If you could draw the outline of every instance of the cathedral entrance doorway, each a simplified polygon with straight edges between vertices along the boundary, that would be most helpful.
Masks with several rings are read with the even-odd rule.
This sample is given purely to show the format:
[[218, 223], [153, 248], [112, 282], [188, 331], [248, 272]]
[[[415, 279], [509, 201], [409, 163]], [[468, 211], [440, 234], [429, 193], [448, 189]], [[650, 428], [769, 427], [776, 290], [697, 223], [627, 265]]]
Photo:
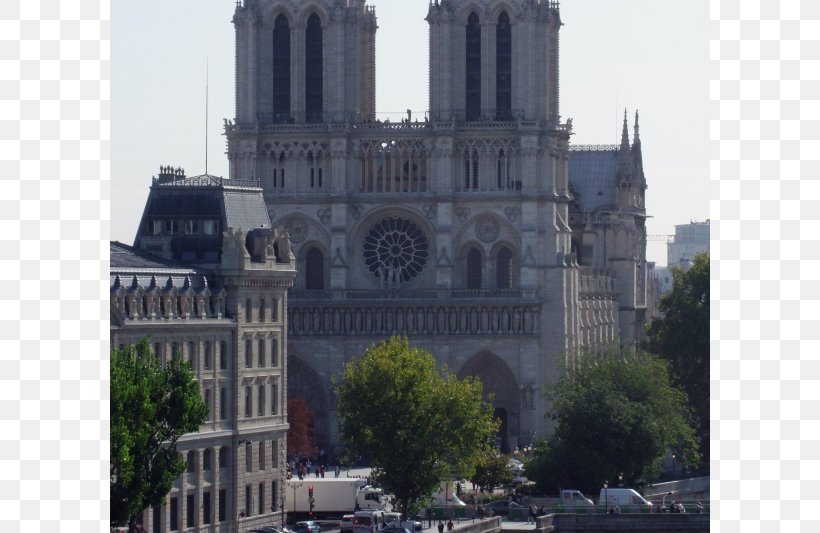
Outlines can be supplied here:
[[329, 388], [325, 385], [317, 372], [309, 365], [297, 357], [288, 357], [288, 399], [298, 399], [303, 400], [308, 409], [313, 415], [313, 436], [317, 451], [325, 450], [326, 452], [330, 450], [329, 411], [330, 411]]
[[468, 376], [475, 376], [482, 382], [484, 399], [489, 399], [493, 395], [494, 416], [501, 421], [497, 442], [500, 449], [503, 453], [507, 453], [519, 442], [519, 422], [521, 406], [518, 383], [508, 365], [503, 359], [491, 352], [480, 352], [469, 359], [457, 374], [460, 380]]

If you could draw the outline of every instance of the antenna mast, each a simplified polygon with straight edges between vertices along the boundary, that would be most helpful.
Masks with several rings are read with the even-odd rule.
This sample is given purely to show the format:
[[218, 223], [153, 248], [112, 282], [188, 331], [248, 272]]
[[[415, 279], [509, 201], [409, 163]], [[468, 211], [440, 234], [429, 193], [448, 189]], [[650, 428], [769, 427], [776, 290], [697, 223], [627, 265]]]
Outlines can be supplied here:
[[208, 76], [208, 60], [206, 57], [206, 84], [205, 107], [205, 174], [208, 175]]

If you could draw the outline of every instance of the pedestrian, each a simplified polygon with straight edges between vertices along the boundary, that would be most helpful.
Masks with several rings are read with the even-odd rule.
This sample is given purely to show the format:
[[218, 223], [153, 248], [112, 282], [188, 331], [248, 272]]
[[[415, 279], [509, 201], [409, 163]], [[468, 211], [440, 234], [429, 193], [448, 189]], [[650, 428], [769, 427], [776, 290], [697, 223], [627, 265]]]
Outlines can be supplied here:
[[447, 530], [448, 532], [453, 530], [454, 526], [454, 525], [451, 519], [448, 519], [447, 526]]
[[697, 501], [697, 505], [696, 507], [697, 513], [704, 513], [705, 509], [704, 510], [704, 506], [701, 501]]
[[535, 519], [537, 511], [537, 508], [534, 503], [529, 506], [528, 513], [528, 519], [527, 523], [535, 523]]
[[621, 510], [619, 506], [616, 503], [615, 510], [615, 514], [621, 514]]
[[437, 526], [439, 533], [443, 533], [444, 529], [444, 524], [440, 519]]

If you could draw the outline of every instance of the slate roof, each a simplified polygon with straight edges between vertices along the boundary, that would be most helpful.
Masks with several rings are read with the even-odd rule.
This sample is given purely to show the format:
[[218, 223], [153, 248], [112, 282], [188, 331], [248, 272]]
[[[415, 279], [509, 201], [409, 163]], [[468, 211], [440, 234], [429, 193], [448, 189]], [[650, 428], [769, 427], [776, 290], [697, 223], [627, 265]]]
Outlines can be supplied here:
[[223, 196], [226, 227], [249, 229], [262, 227], [266, 228], [270, 228], [271, 224], [267, 209], [261, 190], [257, 193], [253, 193], [246, 191], [239, 191], [228, 189], [224, 189]]
[[202, 288], [207, 284], [206, 277], [212, 273], [208, 270], [175, 261], [170, 261], [152, 254], [117, 241], [110, 241], [110, 267], [109, 271], [110, 287], [114, 288], [119, 277], [119, 284], [127, 287], [132, 285], [135, 276], [139, 285], [145, 288], [150, 286], [154, 277], [154, 284], [164, 287], [171, 281], [175, 287], [181, 288], [186, 284], [185, 279], [196, 291]]
[[569, 181], [576, 194], [575, 200], [582, 211], [593, 211], [598, 208], [615, 203], [615, 177], [617, 169], [617, 162], [618, 146], [590, 146], [578, 145], [571, 147], [568, 157], [568, 163]]

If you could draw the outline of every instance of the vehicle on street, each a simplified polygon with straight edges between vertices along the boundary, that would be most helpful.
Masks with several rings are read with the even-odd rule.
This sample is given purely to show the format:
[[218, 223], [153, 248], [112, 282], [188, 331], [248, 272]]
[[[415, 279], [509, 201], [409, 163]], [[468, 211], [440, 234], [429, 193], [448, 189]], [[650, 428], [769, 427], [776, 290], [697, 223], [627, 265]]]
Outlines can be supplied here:
[[497, 516], [507, 516], [509, 513], [511, 507], [516, 508], [523, 508], [526, 506], [507, 500], [499, 500], [483, 504], [484, 509], [488, 511], [492, 511], [492, 515]]
[[381, 530], [380, 529], [380, 533], [412, 533], [410, 530], [404, 527], [398, 526], [388, 526]]
[[352, 514], [346, 514], [342, 516], [341, 521], [339, 525], [340, 533], [349, 533], [353, 531], [353, 527], [354, 515]]
[[367, 510], [363, 511], [356, 511], [354, 514], [353, 529], [353, 533], [375, 533], [383, 529], [386, 525], [385, 512], [380, 510]]
[[626, 508], [648, 508], [652, 509], [652, 503], [646, 500], [643, 496], [633, 489], [629, 488], [622, 488], [602, 488], [599, 497], [599, 506], [603, 506], [610, 508], [619, 507], [622, 511]]
[[571, 490], [567, 489], [561, 491], [560, 503], [565, 510], [594, 507], [594, 503], [581, 492], [577, 490]]
[[295, 533], [320, 533], [321, 528], [320, 528], [319, 524], [313, 521], [302, 521], [296, 523], [294, 529]]
[[386, 505], [384, 490], [367, 485], [365, 480], [357, 478], [308, 478], [303, 480], [293, 479], [287, 480], [285, 510], [289, 516], [297, 520], [320, 518], [334, 518], [360, 510], [373, 509], [382, 510]]

